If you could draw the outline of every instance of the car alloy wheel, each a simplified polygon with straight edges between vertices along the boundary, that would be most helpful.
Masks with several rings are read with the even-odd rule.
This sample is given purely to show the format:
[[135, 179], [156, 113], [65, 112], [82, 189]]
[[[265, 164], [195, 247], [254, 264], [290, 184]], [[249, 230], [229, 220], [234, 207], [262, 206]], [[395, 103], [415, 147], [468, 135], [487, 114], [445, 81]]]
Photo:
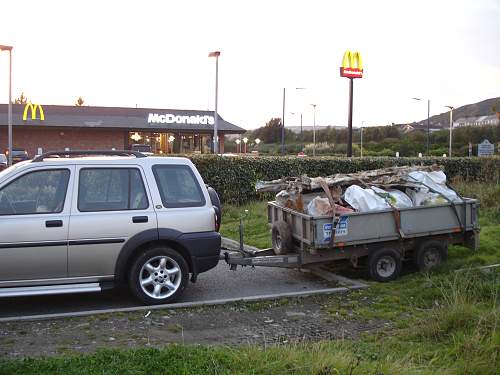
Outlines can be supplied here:
[[142, 291], [151, 298], [158, 299], [166, 299], [175, 293], [180, 288], [182, 277], [182, 273], [179, 265], [175, 260], [168, 256], [156, 256], [145, 262], [139, 273], [139, 281]]

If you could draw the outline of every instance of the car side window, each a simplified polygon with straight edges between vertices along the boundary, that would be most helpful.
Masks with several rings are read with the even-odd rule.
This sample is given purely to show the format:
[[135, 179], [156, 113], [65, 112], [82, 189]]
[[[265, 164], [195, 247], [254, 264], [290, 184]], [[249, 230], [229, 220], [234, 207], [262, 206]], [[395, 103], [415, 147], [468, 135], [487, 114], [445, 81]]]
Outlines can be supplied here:
[[134, 168], [85, 168], [80, 170], [78, 194], [78, 210], [84, 212], [106, 211], [135, 210], [146, 209], [149, 205], [142, 177], [138, 169]]
[[59, 213], [63, 211], [70, 173], [68, 169], [59, 169], [55, 170], [43, 170], [30, 172], [18, 178], [0, 190], [0, 215], [46, 214], [49, 213]]
[[161, 196], [162, 202], [165, 207], [195, 207], [205, 205], [205, 199], [202, 191], [190, 167], [186, 165], [154, 165], [153, 170], [154, 174], [159, 190]]

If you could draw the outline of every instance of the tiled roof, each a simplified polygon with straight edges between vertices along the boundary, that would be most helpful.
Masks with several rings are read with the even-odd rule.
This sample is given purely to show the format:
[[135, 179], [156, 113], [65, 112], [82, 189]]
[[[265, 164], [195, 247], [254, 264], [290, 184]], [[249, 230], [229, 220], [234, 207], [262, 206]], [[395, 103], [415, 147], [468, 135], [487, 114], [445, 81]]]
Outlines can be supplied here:
[[[45, 117], [44, 121], [39, 121], [39, 114], [37, 113], [37, 120], [31, 120], [31, 111], [28, 111], [28, 120], [24, 122], [22, 118], [25, 106], [18, 104], [13, 104], [13, 126], [37, 126], [41, 125], [51, 127], [80, 127], [103, 128], [128, 128], [132, 130], [142, 130], [146, 129], [157, 130], [180, 130], [213, 131], [213, 125], [208, 124], [148, 123], [148, 117], [150, 113], [157, 114], [171, 114], [175, 116], [214, 116], [214, 111], [208, 111], [167, 109], [139, 108], [115, 107], [66, 106], [56, 105], [43, 105], [43, 109]], [[244, 133], [246, 130], [222, 119], [219, 114], [218, 130], [228, 133]], [[7, 116], [8, 104], [0, 104], [0, 126], [6, 126], [8, 120]]]

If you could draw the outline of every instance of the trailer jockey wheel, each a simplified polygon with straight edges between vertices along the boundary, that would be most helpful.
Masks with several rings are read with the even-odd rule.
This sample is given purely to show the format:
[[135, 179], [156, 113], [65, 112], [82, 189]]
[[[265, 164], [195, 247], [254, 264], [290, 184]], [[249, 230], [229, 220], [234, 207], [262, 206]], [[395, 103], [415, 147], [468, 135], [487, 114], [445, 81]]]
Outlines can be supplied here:
[[417, 248], [413, 259], [414, 263], [419, 271], [425, 271], [436, 267], [440, 265], [447, 260], [447, 245], [446, 241], [432, 240], [427, 240], [429, 241], [422, 242]]
[[382, 248], [375, 251], [369, 255], [368, 262], [368, 271], [371, 278], [377, 281], [386, 282], [391, 281], [399, 277], [402, 267], [401, 255], [398, 251], [391, 249], [386, 249]]
[[278, 221], [273, 224], [272, 229], [272, 245], [275, 255], [283, 255], [289, 252], [292, 248], [292, 234], [289, 226], [286, 222], [282, 221]]

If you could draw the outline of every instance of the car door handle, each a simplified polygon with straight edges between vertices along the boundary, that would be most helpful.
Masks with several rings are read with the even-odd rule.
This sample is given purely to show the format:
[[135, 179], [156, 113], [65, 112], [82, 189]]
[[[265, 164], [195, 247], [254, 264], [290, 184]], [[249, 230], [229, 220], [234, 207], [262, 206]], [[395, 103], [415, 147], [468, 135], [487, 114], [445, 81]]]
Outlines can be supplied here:
[[148, 216], [134, 216], [132, 219], [133, 223], [147, 223], [148, 221]]
[[63, 225], [63, 221], [61, 220], [49, 220], [45, 222], [46, 227], [50, 228], [51, 227], [62, 227]]

